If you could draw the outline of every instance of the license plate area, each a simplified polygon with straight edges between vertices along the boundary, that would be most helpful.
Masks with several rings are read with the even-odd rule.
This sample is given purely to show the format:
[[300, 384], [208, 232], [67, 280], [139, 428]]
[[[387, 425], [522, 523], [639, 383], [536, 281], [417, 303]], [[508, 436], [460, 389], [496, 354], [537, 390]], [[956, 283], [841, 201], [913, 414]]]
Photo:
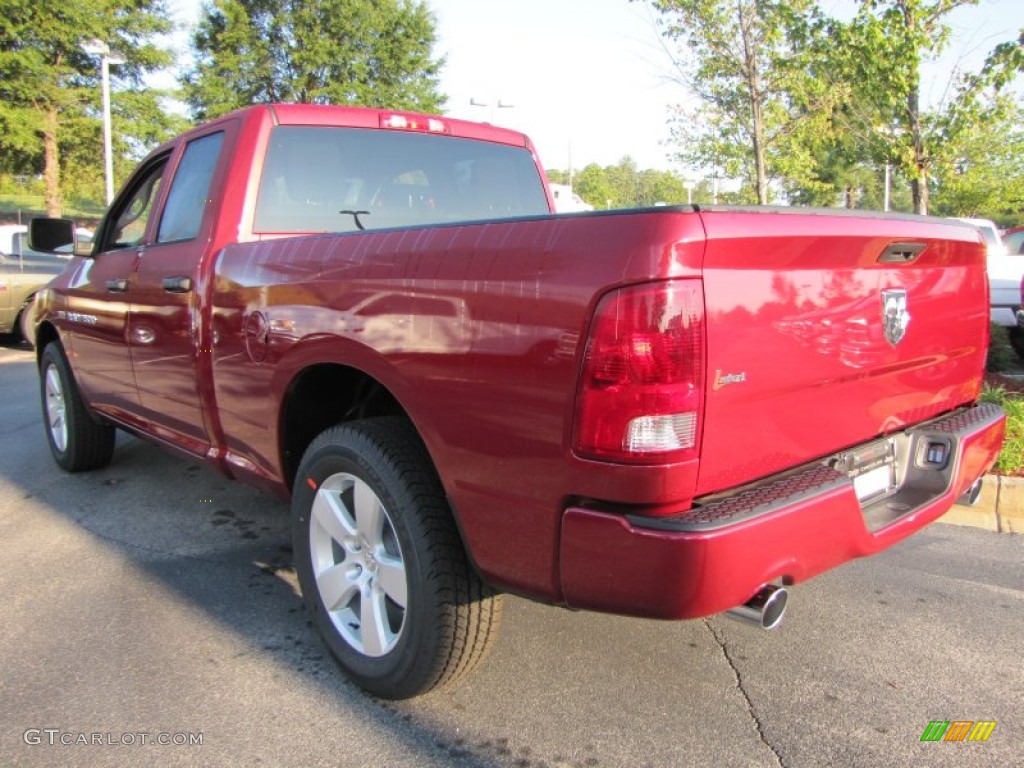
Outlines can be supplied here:
[[897, 453], [895, 440], [887, 438], [850, 450], [839, 455], [834, 464], [836, 469], [845, 473], [852, 480], [856, 494], [862, 506], [893, 494], [897, 489]]

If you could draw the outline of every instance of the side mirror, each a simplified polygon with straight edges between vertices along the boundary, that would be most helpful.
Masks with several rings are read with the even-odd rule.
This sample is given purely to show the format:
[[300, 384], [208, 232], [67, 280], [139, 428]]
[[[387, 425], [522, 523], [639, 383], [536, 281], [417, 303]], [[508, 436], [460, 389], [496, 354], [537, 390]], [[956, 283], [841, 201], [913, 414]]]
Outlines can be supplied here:
[[74, 223], [72, 219], [54, 218], [35, 218], [29, 222], [29, 247], [34, 250], [49, 253], [54, 253], [67, 246], [73, 246], [75, 240]]
[[49, 253], [66, 253], [71, 252], [77, 255], [89, 255], [91, 251], [91, 244], [77, 242], [74, 220], [59, 218], [34, 218], [29, 223], [29, 247], [34, 250]]

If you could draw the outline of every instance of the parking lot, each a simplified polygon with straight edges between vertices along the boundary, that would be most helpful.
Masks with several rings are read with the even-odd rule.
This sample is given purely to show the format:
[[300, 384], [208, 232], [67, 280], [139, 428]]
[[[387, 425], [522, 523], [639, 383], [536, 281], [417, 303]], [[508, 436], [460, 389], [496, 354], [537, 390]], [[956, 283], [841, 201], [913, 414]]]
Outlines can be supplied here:
[[[123, 435], [111, 467], [95, 473], [67, 476], [50, 461], [41, 426], [32, 351], [9, 344], [0, 348], [0, 759], [3, 765], [476, 766], [1020, 766], [1024, 732], [1024, 537], [938, 524], [876, 558], [860, 561], [793, 588], [784, 627], [770, 634], [722, 617], [683, 623], [664, 623], [565, 611], [509, 598], [502, 637], [489, 661], [460, 687], [403, 703], [381, 702], [360, 692], [340, 675], [307, 621], [291, 567], [286, 504]], [[921, 734], [934, 721], [996, 721], [996, 728], [985, 742], [921, 742]]]

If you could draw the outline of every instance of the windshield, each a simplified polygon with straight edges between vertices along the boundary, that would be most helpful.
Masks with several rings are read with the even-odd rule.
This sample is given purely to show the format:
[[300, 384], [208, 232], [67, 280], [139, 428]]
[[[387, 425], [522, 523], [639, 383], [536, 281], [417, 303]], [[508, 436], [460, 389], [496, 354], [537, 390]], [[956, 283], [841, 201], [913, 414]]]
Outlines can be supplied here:
[[300, 233], [349, 231], [545, 214], [549, 213], [543, 182], [531, 153], [526, 148], [429, 134], [381, 130], [306, 126], [281, 126], [274, 129], [261, 176], [254, 227], [256, 233]]

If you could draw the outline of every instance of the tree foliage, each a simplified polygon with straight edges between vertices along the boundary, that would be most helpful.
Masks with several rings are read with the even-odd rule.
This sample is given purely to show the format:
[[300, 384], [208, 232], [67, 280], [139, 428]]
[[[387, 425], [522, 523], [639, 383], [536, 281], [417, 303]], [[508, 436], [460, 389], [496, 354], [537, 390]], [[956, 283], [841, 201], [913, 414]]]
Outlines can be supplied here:
[[946, 147], [941, 159], [932, 170], [939, 180], [932, 201], [933, 211], [940, 215], [993, 218], [1009, 225], [1019, 222], [1019, 212], [1024, 211], [1024, 111], [1010, 97], [1004, 97], [992, 111], [991, 119], [974, 123], [971, 128], [960, 132], [954, 145]]
[[205, 6], [192, 40], [194, 67], [182, 77], [186, 99], [196, 119], [211, 118], [251, 103], [284, 102], [362, 105], [439, 112], [445, 101], [438, 88], [441, 60], [431, 56], [436, 37], [434, 16], [424, 2], [416, 0], [215, 0]]
[[698, 99], [696, 107], [677, 109], [671, 122], [675, 141], [681, 148], [681, 158], [689, 164], [748, 179], [756, 203], [768, 203], [770, 178], [807, 161], [803, 144], [793, 141], [795, 121], [819, 114], [815, 108], [798, 113], [793, 104], [797, 98], [807, 102], [815, 96], [804, 72], [793, 64], [797, 47], [805, 38], [814, 0], [651, 0], [651, 4], [660, 14], [659, 23], [665, 38], [675, 47], [667, 47], [680, 80]]
[[1012, 48], [1002, 46], [979, 74], [952, 73], [947, 89], [949, 97], [932, 107], [922, 103], [922, 63], [941, 55], [950, 41], [949, 13], [961, 7], [976, 5], [978, 0], [863, 0], [855, 17], [847, 23], [832, 21], [828, 26], [830, 71], [848, 84], [849, 97], [843, 114], [845, 127], [877, 161], [892, 163], [910, 182], [914, 212], [928, 213], [930, 188], [936, 170], [946, 159], [947, 150], [956, 147], [960, 135], [971, 132], [980, 122], [993, 117], [990, 89], [1000, 88], [1012, 79], [1015, 62]]
[[[647, 0], [659, 13], [659, 24], [681, 81], [697, 100], [695, 106], [676, 106], [668, 121], [683, 160], [692, 167], [747, 181], [743, 196], [750, 202], [767, 202], [766, 183], [783, 192], [789, 201], [804, 204], [882, 207], [883, 168], [891, 169], [893, 200], [926, 214], [933, 189], [947, 208], [956, 196], [964, 206], [967, 185], [977, 199], [988, 166], [979, 136], [1005, 120], [1012, 102], [999, 97], [1024, 67], [1024, 36], [998, 44], [977, 73], [952, 72], [942, 100], [935, 105], [922, 100], [922, 66], [942, 53], [950, 42], [949, 15], [958, 8], [977, 4], [977, 0], [859, 0], [853, 19], [830, 18], [814, 0]], [[1006, 195], [988, 194], [989, 205], [1011, 205]], [[1009, 156], [994, 150], [992, 154], [1009, 163]], [[974, 181], [958, 178], [969, 171]]]
[[[998, 92], [1014, 79], [1022, 63], [1019, 40], [998, 45], [978, 73], [951, 72], [940, 102], [927, 105], [922, 99], [922, 66], [938, 57], [950, 42], [949, 14], [958, 8], [976, 4], [977, 0], [861, 0], [853, 18], [845, 21], [814, 14], [810, 21], [807, 43], [796, 60], [830, 94], [829, 109], [820, 113], [814, 131], [800, 138], [813, 159], [812, 172], [804, 177], [789, 176], [784, 182], [792, 201], [832, 205], [839, 199], [849, 207], [883, 207], [878, 190], [884, 186], [871, 180], [885, 176], [879, 169], [890, 168], [895, 209], [928, 213], [931, 191], [951, 181], [950, 173], [958, 167], [961, 139], [970, 136], [978, 127], [998, 121], [1009, 103], [997, 98]], [[902, 185], [909, 185], [909, 195], [904, 195]]]
[[98, 58], [81, 50], [85, 41], [101, 40], [125, 61], [112, 71], [112, 109], [119, 138], [118, 148], [126, 152], [168, 129], [165, 113], [159, 106], [160, 93], [143, 87], [142, 76], [170, 64], [173, 56], [156, 41], [172, 27], [164, 0], [134, 0], [120, 3], [103, 0], [77, 0], [73, 3], [50, 0], [7, 0], [0, 23], [0, 172], [44, 175], [47, 213], [58, 215], [61, 209], [62, 175], [73, 180], [81, 174], [103, 181], [103, 159], [100, 135], [100, 98]]
[[[650, 169], [639, 170], [631, 157], [625, 156], [615, 165], [601, 167], [595, 163], [589, 164], [574, 174], [571, 180], [575, 192], [585, 201], [598, 209], [644, 207], [661, 203], [680, 204], [687, 202], [687, 193], [684, 180], [675, 173]], [[560, 170], [547, 170], [548, 179], [553, 183], [568, 184], [570, 180], [568, 172]]]

